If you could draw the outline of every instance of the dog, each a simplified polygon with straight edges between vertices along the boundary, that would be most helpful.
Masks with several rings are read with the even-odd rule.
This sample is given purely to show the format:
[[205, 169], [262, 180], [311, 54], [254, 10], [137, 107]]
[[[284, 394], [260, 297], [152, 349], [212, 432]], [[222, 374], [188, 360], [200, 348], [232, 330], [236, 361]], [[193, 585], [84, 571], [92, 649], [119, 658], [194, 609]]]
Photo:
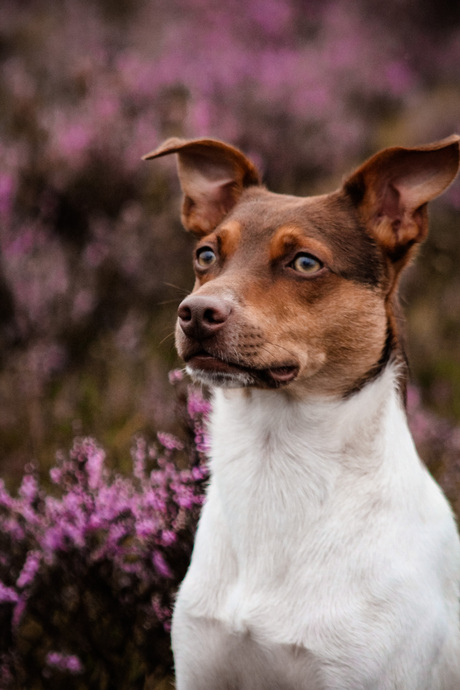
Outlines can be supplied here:
[[407, 423], [404, 401], [407, 371], [397, 293], [401, 273], [428, 232], [427, 203], [444, 191], [458, 173], [460, 137], [455, 136], [418, 148], [389, 147], [367, 160], [333, 193], [305, 198], [273, 193], [263, 186], [257, 168], [240, 150], [214, 139], [171, 139], [144, 158], [177, 154], [179, 180], [183, 192], [182, 223], [197, 239], [194, 257], [196, 284], [179, 306], [175, 343], [190, 376], [212, 388], [210, 481], [188, 572], [179, 590], [173, 616], [172, 639], [178, 690], [460, 690], [460, 544], [454, 519], [446, 499], [419, 459]]

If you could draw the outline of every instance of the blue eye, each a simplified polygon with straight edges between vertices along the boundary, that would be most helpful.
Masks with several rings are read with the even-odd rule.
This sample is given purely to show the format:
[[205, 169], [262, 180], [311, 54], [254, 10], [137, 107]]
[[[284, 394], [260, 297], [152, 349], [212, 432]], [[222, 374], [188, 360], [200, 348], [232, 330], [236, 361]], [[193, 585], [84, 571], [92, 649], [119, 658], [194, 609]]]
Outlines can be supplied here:
[[214, 264], [217, 259], [215, 252], [209, 247], [203, 247], [197, 250], [196, 259], [197, 266], [201, 268], [207, 268]]
[[313, 274], [318, 272], [324, 265], [317, 259], [311, 255], [306, 253], [299, 253], [294, 259], [291, 265], [297, 272], [305, 274]]

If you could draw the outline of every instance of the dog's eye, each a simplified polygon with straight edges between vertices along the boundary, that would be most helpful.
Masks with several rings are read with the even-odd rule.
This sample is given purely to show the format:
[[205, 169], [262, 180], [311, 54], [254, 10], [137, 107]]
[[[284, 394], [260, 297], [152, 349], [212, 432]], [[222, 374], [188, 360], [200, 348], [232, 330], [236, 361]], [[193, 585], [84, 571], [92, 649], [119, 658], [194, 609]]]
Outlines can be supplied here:
[[299, 253], [294, 259], [291, 265], [297, 272], [305, 274], [313, 274], [319, 271], [324, 266], [321, 262], [313, 256], [307, 253]]
[[198, 267], [204, 269], [209, 267], [214, 264], [217, 259], [215, 252], [209, 247], [203, 247], [197, 250], [196, 257], [196, 263]]

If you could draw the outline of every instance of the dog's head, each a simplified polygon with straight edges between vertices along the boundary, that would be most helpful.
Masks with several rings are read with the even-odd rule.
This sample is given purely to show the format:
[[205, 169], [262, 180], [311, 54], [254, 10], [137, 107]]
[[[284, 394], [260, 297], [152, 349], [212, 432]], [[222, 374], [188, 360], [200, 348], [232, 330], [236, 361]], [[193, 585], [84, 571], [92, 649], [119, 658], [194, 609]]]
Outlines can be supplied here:
[[388, 148], [373, 156], [347, 178], [340, 189], [330, 194], [305, 198], [272, 193], [262, 186], [257, 168], [238, 149], [211, 139], [190, 140], [171, 139], [144, 158], [150, 159], [173, 153], [178, 154], [178, 171], [183, 192], [182, 223], [198, 239], [194, 255], [196, 282], [193, 291], [179, 306], [176, 334], [177, 349], [192, 377], [212, 385], [271, 388], [288, 387], [293, 391], [338, 395], [349, 394], [375, 375], [399, 349], [396, 294], [399, 275], [428, 231], [427, 203], [444, 191], [456, 176], [459, 166], [460, 137], [456, 136], [419, 148]]

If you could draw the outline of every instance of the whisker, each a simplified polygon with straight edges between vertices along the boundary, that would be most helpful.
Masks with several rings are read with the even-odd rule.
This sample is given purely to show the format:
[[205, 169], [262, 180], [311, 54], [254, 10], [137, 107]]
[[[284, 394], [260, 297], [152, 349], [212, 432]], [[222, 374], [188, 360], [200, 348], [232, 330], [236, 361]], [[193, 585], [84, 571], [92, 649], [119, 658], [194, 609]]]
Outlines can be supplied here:
[[173, 298], [175, 299], [166, 300], [159, 302], [155, 303], [158, 305], [156, 306], [161, 306], [173, 303], [180, 303], [181, 299], [179, 298]]
[[174, 331], [169, 333], [159, 342], [158, 346], [161, 346], [166, 341], [170, 338], [172, 337], [173, 338], [175, 334]]
[[178, 286], [174, 284], [168, 282], [164, 282], [163, 284], [168, 287], [171, 287], [177, 290], [182, 294], [187, 295], [189, 294], [189, 290], [185, 289], [184, 287]]

